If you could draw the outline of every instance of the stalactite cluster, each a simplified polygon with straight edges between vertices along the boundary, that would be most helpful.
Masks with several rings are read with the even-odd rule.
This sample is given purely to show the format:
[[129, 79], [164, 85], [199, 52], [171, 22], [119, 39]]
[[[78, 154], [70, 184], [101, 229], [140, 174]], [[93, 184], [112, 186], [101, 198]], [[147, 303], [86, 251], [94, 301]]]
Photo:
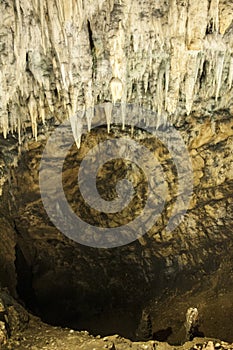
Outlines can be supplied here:
[[[31, 126], [34, 137], [37, 138], [37, 125], [52, 117], [60, 121], [73, 115], [82, 109], [90, 129], [93, 115], [92, 108], [95, 104], [107, 102], [106, 113], [107, 123], [110, 119], [111, 109], [109, 104], [117, 101], [125, 103], [134, 102], [158, 112], [158, 124], [166, 117], [175, 120], [194, 111], [210, 113], [214, 110], [223, 108], [232, 110], [233, 52], [232, 1], [216, 0], [200, 0], [196, 1], [176, 0], [162, 0], [158, 3], [149, 0], [137, 1], [127, 0], [123, 1], [99, 0], [94, 2], [90, 0], [33, 0], [29, 2], [25, 0], [0, 0], [1, 31], [0, 39], [0, 130], [6, 138], [9, 132], [18, 134], [19, 142], [25, 129]], [[123, 109], [122, 116], [124, 125], [125, 118]]]

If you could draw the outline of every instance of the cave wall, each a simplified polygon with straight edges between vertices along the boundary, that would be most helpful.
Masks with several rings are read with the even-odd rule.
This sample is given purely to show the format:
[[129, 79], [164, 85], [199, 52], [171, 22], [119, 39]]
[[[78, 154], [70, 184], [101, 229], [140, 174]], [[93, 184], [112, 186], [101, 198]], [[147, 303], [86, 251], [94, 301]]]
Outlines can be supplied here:
[[[118, 328], [119, 332], [132, 337], [142, 309], [148, 308], [153, 311], [159, 300], [169, 297], [175, 293], [187, 295], [186, 304], [180, 305], [182, 317], [174, 311], [176, 304], [163, 307], [168, 313], [169, 317], [182, 328], [183, 324], [178, 318], [185, 319], [185, 311], [192, 300], [198, 301], [198, 297], [190, 297], [197, 289], [202, 293], [211, 289], [213, 294], [205, 294], [200, 299], [204, 304], [215, 295], [225, 295], [231, 291], [233, 283], [232, 277], [232, 218], [233, 214], [232, 197], [232, 136], [228, 135], [232, 121], [227, 114], [224, 120], [223, 114], [215, 115], [216, 133], [210, 128], [203, 138], [203, 119], [194, 123], [191, 115], [184, 123], [180, 130], [188, 146], [193, 168], [194, 191], [188, 210], [182, 223], [170, 234], [165, 228], [170, 214], [166, 209], [148, 233], [137, 241], [122, 247], [111, 249], [98, 249], [82, 246], [66, 237], [53, 226], [46, 213], [41, 200], [38, 176], [41, 156], [46, 140], [43, 133], [39, 134], [38, 141], [32, 140], [25, 142], [17, 167], [10, 167], [8, 180], [3, 189], [3, 196], [5, 208], [5, 217], [10, 223], [14, 238], [11, 242], [6, 234], [6, 224], [1, 226], [1, 242], [11, 243], [11, 274], [14, 278], [15, 291], [31, 310], [41, 316], [45, 321], [58, 324], [90, 328], [98, 333], [97, 318], [113, 312], [116, 319], [128, 316], [129, 330]], [[106, 216], [101, 221], [94, 211], [85, 210], [84, 204], [80, 202], [76, 175], [79, 163], [91, 145], [98, 144], [102, 139], [128, 134], [127, 128], [124, 132], [120, 128], [112, 127], [111, 133], [107, 134], [107, 128], [103, 127], [88, 134], [83, 138], [80, 149], [74, 145], [68, 155], [64, 169], [64, 185], [68, 201], [80, 216], [86, 219], [91, 218], [93, 224], [104, 224], [111, 219]], [[172, 206], [176, 193], [176, 179], [167, 151], [158, 146], [157, 141], [153, 144], [151, 135], [135, 130], [134, 139], [148, 146], [154, 154], [160, 154], [160, 162], [164, 167], [170, 189], [167, 206]], [[168, 320], [164, 314], [164, 324], [160, 321], [161, 308], [154, 311], [155, 324], [166, 330]], [[106, 196], [109, 190], [104, 171], [100, 178], [100, 189]], [[209, 325], [209, 334], [215, 329], [216, 335], [220, 328], [219, 323], [223, 324], [224, 315], [220, 314], [217, 329]], [[118, 180], [122, 167], [112, 172]], [[5, 273], [4, 285], [12, 285]], [[109, 332], [114, 331], [109, 320]], [[179, 340], [185, 338], [179, 332]], [[6, 257], [4, 246], [2, 258]], [[204, 123], [210, 123], [208, 116]], [[202, 305], [204, 313], [207, 307]], [[100, 322], [106, 325], [106, 319]], [[121, 310], [126, 310], [122, 317]], [[57, 307], [58, 302], [63, 311]], [[192, 130], [191, 134], [186, 130]]]
[[[0, 261], [1, 265], [0, 276], [1, 285], [7, 286], [14, 295], [27, 295], [25, 302], [40, 314], [47, 310], [47, 320], [59, 316], [55, 294], [65, 311], [60, 323], [79, 314], [99, 315], [104, 308], [112, 308], [116, 305], [138, 304], [137, 314], [148, 304], [150, 299], [161, 296], [169, 288], [187, 291], [205, 278], [205, 288], [209, 288], [206, 281], [213, 274], [224, 274], [224, 265], [230, 272], [233, 252], [232, 241], [233, 120], [232, 115], [233, 46], [232, 1], [208, 0], [194, 2], [161, 0], [159, 4], [151, 1], [99, 1], [95, 3], [81, 0], [70, 3], [63, 1], [7, 1], [0, 1], [1, 35], [0, 88], [0, 130], [2, 134], [0, 141], [0, 189], [1, 197]], [[164, 213], [156, 224], [144, 237], [128, 246], [108, 251], [85, 248], [67, 239], [50, 222], [42, 206], [38, 180], [38, 172], [42, 151], [48, 137], [53, 128], [66, 118], [81, 110], [86, 111], [84, 124], [91, 124], [93, 105], [116, 102], [131, 103], [156, 111], [156, 129], [168, 122], [172, 123], [182, 136], [187, 147], [193, 167], [193, 196], [183, 222], [172, 233], [165, 230], [169, 212]], [[170, 187], [169, 205], [174, 203], [175, 195], [172, 189], [175, 177], [166, 164], [166, 155], [162, 153], [160, 160], [164, 167]], [[77, 143], [80, 148], [80, 154], [94, 142], [97, 136], [87, 135], [80, 140], [81, 134], [77, 134]], [[231, 277], [222, 279], [220, 289], [231, 289], [232, 283]], [[68, 162], [67, 170], [67, 186], [73, 186], [72, 169]], [[69, 195], [71, 199], [76, 190], [75, 185]], [[122, 112], [122, 120], [127, 126], [127, 120]], [[144, 144], [150, 144], [145, 133]], [[70, 163], [79, 151], [75, 150]], [[135, 141], [142, 141], [135, 133]], [[156, 155], [156, 147], [152, 146], [152, 152]], [[110, 122], [106, 112], [106, 124]]]

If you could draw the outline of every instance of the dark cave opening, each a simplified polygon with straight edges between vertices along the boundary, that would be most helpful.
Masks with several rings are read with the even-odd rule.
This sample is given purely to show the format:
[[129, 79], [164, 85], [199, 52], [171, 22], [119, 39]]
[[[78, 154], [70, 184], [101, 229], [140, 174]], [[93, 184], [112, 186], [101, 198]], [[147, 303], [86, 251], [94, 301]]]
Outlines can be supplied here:
[[[29, 311], [38, 316], [45, 322], [55, 326], [66, 327], [80, 331], [84, 330], [95, 336], [99, 335], [104, 336], [116, 334], [135, 341], [143, 341], [151, 339], [159, 341], [166, 341], [173, 345], [183, 344], [187, 339], [185, 327], [185, 315], [188, 308], [192, 306], [197, 307], [200, 313], [200, 326], [193, 333], [195, 337], [212, 337], [232, 341], [230, 322], [233, 318], [231, 311], [232, 299], [232, 287], [227, 288], [227, 276], [232, 269], [226, 260], [228, 270], [221, 280], [225, 284], [222, 290], [217, 284], [215, 288], [210, 288], [214, 281], [219, 280], [219, 267], [215, 261], [213, 266], [210, 258], [206, 263], [206, 273], [198, 275], [198, 271], [193, 270], [184, 274], [177, 271], [172, 279], [167, 277], [164, 261], [157, 259], [150, 259], [150, 263], [153, 267], [154, 280], [146, 281], [145, 276], [150, 274], [148, 260], [144, 265], [143, 274], [138, 262], [143, 260], [143, 249], [137, 242], [125, 247], [108, 251], [91, 249], [80, 247], [75, 253], [81, 254], [81, 258], [75, 261], [81, 265], [77, 273], [70, 272], [75, 267], [69, 264], [60, 270], [53, 266], [42, 250], [35, 254], [34, 261], [25, 256], [25, 252], [33, 247], [33, 243], [29, 240], [22, 250], [17, 244], [15, 265], [17, 274], [17, 291], [20, 299]], [[71, 255], [73, 245], [69, 248], [63, 243], [61, 252], [67, 257]], [[151, 318], [151, 330], [144, 321], [142, 316], [145, 311]], [[129, 256], [134, 251], [135, 264], [125, 261], [121, 256]], [[48, 243], [56, 250], [57, 240], [53, 240]]]
[[[140, 316], [142, 305], [145, 301], [141, 301], [142, 297], [143, 287], [138, 294], [136, 285], [140, 284], [140, 282], [135, 282], [135, 291], [127, 291], [128, 286], [123, 289], [118, 278], [117, 272], [114, 273], [110, 271], [108, 278], [101, 282], [100, 286], [97, 282], [92, 290], [86, 288], [76, 287], [74, 282], [71, 283], [67, 282], [75, 277], [69, 275], [69, 271], [62, 273], [61, 280], [62, 283], [56, 282], [50, 274], [49, 280], [42, 282], [38, 281], [33, 266], [29, 266], [21, 250], [18, 246], [15, 264], [17, 275], [17, 292], [20, 300], [29, 311], [38, 316], [46, 323], [56, 326], [65, 327], [77, 330], [86, 330], [91, 334], [95, 336], [99, 335], [104, 336], [112, 334], [117, 334], [133, 340], [138, 340], [135, 335], [140, 320]], [[109, 282], [111, 278], [115, 278], [115, 286], [111, 286]], [[89, 276], [86, 276], [83, 282], [90, 283]], [[144, 297], [146, 294], [146, 290], [144, 290]], [[46, 283], [48, 287], [46, 291]], [[127, 279], [124, 283], [127, 284]]]
[[28, 262], [27, 261], [19, 245], [17, 244], [15, 248], [15, 267], [17, 279], [17, 283], [16, 290], [18, 295], [22, 302], [24, 302], [26, 306], [30, 311], [35, 312], [36, 308], [36, 303], [35, 294], [32, 285], [33, 277], [32, 272], [32, 268]]
[[[74, 247], [73, 242], [68, 249], [68, 240], [60, 246], [56, 240], [51, 240], [47, 242], [58, 255], [62, 254], [67, 263], [63, 268], [57, 268], [57, 264], [54, 265], [54, 255], [52, 265], [47, 251], [35, 249], [35, 245], [28, 237], [24, 236], [25, 240], [15, 247], [17, 252], [15, 263], [18, 283], [17, 289], [21, 302], [34, 314], [40, 317], [44, 322], [56, 326], [66, 327], [77, 330], [85, 330], [95, 336], [99, 335], [104, 336], [117, 334], [135, 341], [144, 341], [150, 339], [167, 342], [173, 345], [180, 345], [186, 340], [185, 323], [185, 314], [189, 306], [197, 306], [200, 313], [201, 321], [200, 326], [194, 334], [199, 337], [207, 336], [231, 340], [230, 333], [226, 328], [226, 324], [222, 324], [222, 329], [216, 330], [214, 313], [220, 317], [223, 309], [231, 320], [232, 315], [229, 311], [231, 300], [231, 293], [226, 291], [221, 294], [218, 290], [210, 292], [210, 278], [216, 279], [215, 273], [219, 268], [216, 260], [213, 265], [210, 258], [206, 263], [206, 274], [198, 277], [198, 271], [194, 269], [185, 273], [174, 272], [173, 278], [169, 277], [163, 260], [155, 259], [145, 259], [144, 250], [139, 243], [135, 242], [128, 246], [111, 250], [97, 250], [85, 247]], [[151, 319], [151, 330], [146, 326], [142, 316], [144, 309]], [[81, 268], [75, 274], [72, 262], [77, 255], [81, 257], [75, 261]], [[146, 281], [145, 276], [150, 275], [150, 267], [153, 267], [154, 280]], [[133, 251], [135, 264], [122, 258], [131, 255]], [[143, 261], [143, 270], [139, 267]], [[221, 333], [227, 335], [220, 337]], [[21, 230], [17, 230], [19, 235]], [[80, 283], [76, 283], [78, 279]]]
[[[192, 241], [187, 241], [188, 249], [179, 246], [181, 237], [178, 229], [173, 236], [178, 238], [170, 242], [162, 239], [159, 235], [163, 227], [163, 220], [159, 222], [155, 232], [125, 246], [111, 249], [100, 249], [82, 246], [61, 234], [50, 221], [42, 205], [38, 184], [38, 166], [43, 148], [35, 143], [22, 156], [18, 168], [12, 170], [12, 177], [5, 190], [5, 195], [10, 203], [9, 216], [15, 222], [14, 227], [17, 241], [15, 247], [15, 269], [17, 276], [17, 292], [20, 300], [33, 314], [37, 315], [45, 322], [53, 325], [88, 331], [92, 334], [104, 336], [116, 333], [133, 340], [144, 340], [150, 337], [156, 340], [178, 345], [186, 341], [185, 326], [185, 315], [188, 307], [197, 307], [200, 313], [201, 325], [196, 335], [220, 338], [231, 342], [232, 336], [229, 321], [233, 322], [232, 303], [232, 277], [231, 242], [214, 244], [207, 239], [195, 247]], [[73, 147], [64, 168], [64, 184], [67, 189], [67, 198], [71, 206], [77, 204], [78, 192], [75, 184], [74, 167], [78, 163], [77, 150]], [[107, 200], [115, 196], [115, 186], [109, 186], [109, 192], [102, 189], [108, 181], [108, 171], [118, 163], [107, 163], [104, 171], [107, 177], [99, 179], [98, 185], [103, 197]], [[151, 331], [146, 329], [144, 334], [137, 335], [144, 310], [151, 316]], [[130, 173], [132, 167], [121, 163], [121, 178]], [[81, 206], [77, 208], [92, 221], [96, 215]], [[181, 253], [189, 259], [186, 267], [178, 265]], [[140, 191], [145, 191], [142, 175], [138, 171]], [[149, 139], [144, 140], [153, 150], [156, 145]], [[89, 139], [83, 141], [83, 147], [88, 146]], [[132, 204], [143, 203], [139, 195], [139, 201]], [[9, 192], [15, 195], [8, 198]], [[80, 154], [86, 153], [81, 149]], [[101, 134], [102, 130], [97, 131]]]
[[[40, 267], [29, 266], [21, 250], [17, 248], [16, 268], [18, 280], [17, 290], [21, 301], [29, 311], [38, 316], [46, 323], [56, 326], [78, 330], [84, 330], [95, 336], [99, 335], [104, 336], [117, 334], [134, 341], [146, 341], [152, 339], [159, 341], [166, 341], [173, 345], [180, 345], [186, 340], [185, 327], [185, 311], [192, 301], [186, 300], [185, 304], [182, 300], [182, 291], [177, 292], [175, 297], [173, 293], [174, 285], [172, 281], [169, 291], [169, 280], [165, 287], [162, 275], [163, 267], [160, 261], [154, 262], [157, 266], [157, 281], [148, 283], [141, 277], [136, 277], [140, 273], [137, 265], [131, 267], [118, 264], [116, 272], [109, 271], [105, 281], [96, 282], [94, 288], [78, 288], [72, 283], [68, 283], [74, 278], [69, 272], [69, 267], [59, 277], [63, 283], [59, 283], [55, 276], [47, 270], [49, 277], [38, 281], [37, 271]], [[150, 315], [151, 322], [145, 321], [143, 317], [146, 309], [146, 315]], [[110, 278], [115, 278], [115, 287], [109, 284]], [[91, 276], [84, 276], [86, 284], [90, 283]], [[202, 337], [205, 333], [197, 331], [194, 336]], [[127, 279], [128, 273], [135, 277], [132, 282]], [[164, 324], [157, 324], [159, 316], [163, 318]], [[127, 273], [119, 276], [121, 268]], [[117, 255], [111, 254], [110, 260], [114, 259]], [[105, 263], [105, 268], [108, 268], [109, 261]], [[101, 257], [96, 258], [97, 265]], [[153, 304], [156, 304], [156, 310], [153, 309]], [[172, 302], [172, 316], [170, 311]], [[166, 316], [166, 307], [169, 312]], [[126, 288], [121, 285], [122, 281]], [[94, 265], [92, 269], [97, 270]], [[99, 273], [95, 270], [94, 274]], [[176, 307], [173, 303], [177, 303]], [[124, 281], [123, 276], [126, 276]]]

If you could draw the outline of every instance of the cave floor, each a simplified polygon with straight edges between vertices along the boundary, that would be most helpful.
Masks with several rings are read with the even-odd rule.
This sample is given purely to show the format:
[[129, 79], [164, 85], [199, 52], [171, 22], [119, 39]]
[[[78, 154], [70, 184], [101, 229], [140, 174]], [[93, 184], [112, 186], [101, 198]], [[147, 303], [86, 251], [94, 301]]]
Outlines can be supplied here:
[[213, 350], [217, 349], [228, 350], [233, 350], [233, 345], [225, 342], [208, 338], [196, 338], [192, 341], [187, 342], [180, 346], [173, 346], [163, 342], [154, 341], [142, 342], [133, 342], [118, 335], [114, 335], [102, 338], [100, 336], [94, 337], [90, 335], [87, 331], [77, 331], [67, 328], [54, 327], [43, 323], [38, 317], [31, 316], [29, 324], [27, 329], [14, 335], [2, 349], [3, 350], [24, 350], [28, 349], [33, 350], [75, 350], [79, 349], [90, 350], [102, 350], [106, 349], [119, 350], [126, 350], [130, 349], [135, 350], [151, 350], [155, 349], [160, 350], [186, 350], [190, 349], [195, 350], [204, 349]]

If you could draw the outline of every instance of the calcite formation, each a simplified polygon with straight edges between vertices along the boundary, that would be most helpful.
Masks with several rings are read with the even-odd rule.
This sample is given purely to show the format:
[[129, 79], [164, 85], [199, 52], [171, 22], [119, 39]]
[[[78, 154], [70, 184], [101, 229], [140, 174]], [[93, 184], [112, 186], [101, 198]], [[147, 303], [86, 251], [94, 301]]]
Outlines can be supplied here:
[[[161, 330], [172, 328], [172, 334], [167, 335], [169, 341], [177, 343], [185, 340], [185, 312], [190, 306], [197, 307], [204, 320], [201, 329], [207, 336], [213, 336], [232, 341], [232, 302], [233, 278], [232, 273], [233, 155], [233, 1], [215, 0], [140, 0], [92, 0], [0, 0], [0, 235], [0, 285], [8, 288], [13, 296], [23, 299], [27, 307], [47, 321], [59, 320], [63, 324], [106, 334], [117, 332], [132, 337], [140, 324], [141, 311], [146, 308], [151, 314], [153, 333], [161, 335]], [[62, 235], [50, 221], [43, 207], [38, 177], [41, 156], [49, 134], [66, 119], [70, 119], [74, 138], [79, 149], [74, 145], [67, 157], [63, 170], [64, 187], [70, 206], [92, 224], [123, 224], [117, 213], [110, 217], [84, 206], [80, 195], [76, 175], [82, 159], [93, 145], [107, 138], [130, 137], [150, 150], [152, 164], [156, 155], [162, 167], [168, 188], [165, 210], [147, 234], [129, 245], [112, 249], [100, 250], [82, 246]], [[185, 214], [182, 200], [183, 192], [177, 189], [178, 176], [176, 167], [168, 148], [152, 139], [147, 132], [132, 125], [127, 113], [129, 104], [137, 113], [140, 109], [154, 111], [155, 127], [162, 133], [164, 124], [172, 125], [184, 140], [193, 168], [193, 179], [180, 175], [190, 189], [193, 181], [193, 194], [183, 221], [171, 233], [165, 229], [174, 205], [178, 202], [179, 214]], [[137, 202], [131, 202], [134, 211], [143, 202], [145, 190], [142, 175], [133, 164], [119, 162], [105, 167], [99, 174], [97, 185], [104, 199], [111, 201], [115, 194], [115, 183], [125, 175], [138, 181]], [[99, 106], [105, 118], [108, 134], [105, 126], [94, 130], [82, 137], [83, 126], [90, 131]], [[113, 123], [116, 108], [120, 111], [121, 127]], [[130, 206], [123, 214], [123, 220], [130, 220], [132, 216]], [[119, 321], [118, 327], [108, 322], [110, 318]], [[172, 134], [175, 152], [179, 146]], [[51, 169], [56, 171], [58, 163], [55, 159]], [[145, 122], [149, 128], [151, 120]], [[127, 330], [124, 324], [131, 324]], [[103, 323], [107, 328], [101, 329]]]
[[[71, 1], [61, 0], [1, 0], [0, 7], [0, 130], [6, 138], [9, 132], [18, 134], [19, 142], [26, 127], [31, 126], [35, 139], [37, 135], [37, 125], [53, 117], [60, 121], [73, 115], [80, 110], [86, 111], [101, 102], [115, 103], [117, 101], [124, 103], [133, 102], [158, 112], [158, 125], [168, 118], [172, 123], [193, 112], [210, 114], [219, 109], [228, 109], [232, 112], [233, 72], [233, 29], [232, 24], [233, 2], [222, 0], [199, 0], [195, 1], [179, 0], [142, 1], [116, 0], [75, 0]], [[92, 116], [90, 112], [86, 112], [86, 119], [90, 129]], [[126, 117], [122, 111], [122, 122], [124, 127]], [[108, 124], [110, 110], [108, 106], [106, 117]]]

